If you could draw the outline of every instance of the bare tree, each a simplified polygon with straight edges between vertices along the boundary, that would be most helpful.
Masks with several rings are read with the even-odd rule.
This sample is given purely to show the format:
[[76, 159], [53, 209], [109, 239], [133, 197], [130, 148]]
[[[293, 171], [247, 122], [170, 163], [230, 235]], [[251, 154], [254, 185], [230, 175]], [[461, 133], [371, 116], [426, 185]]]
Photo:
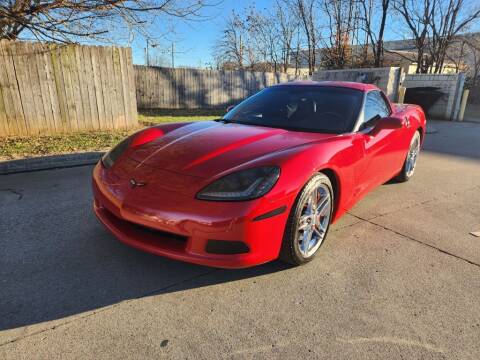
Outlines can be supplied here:
[[277, 0], [272, 11], [268, 11], [260, 12], [254, 9], [251, 10], [247, 18], [248, 30], [250, 34], [250, 38], [254, 43], [255, 50], [259, 55], [261, 60], [267, 67], [271, 67], [273, 71], [286, 72], [290, 64], [290, 59], [294, 37], [299, 26], [299, 22], [294, 13], [291, 12], [287, 2]]
[[214, 56], [220, 68], [232, 68], [265, 71], [284, 72], [288, 69], [292, 52], [292, 46], [299, 24], [294, 15], [287, 11], [287, 2], [283, 0], [277, 0], [272, 11], [260, 11], [253, 7], [246, 9], [242, 15], [233, 12], [227, 21], [221, 35], [214, 48]]
[[263, 14], [253, 9], [252, 9], [248, 16], [246, 21], [248, 30], [250, 37], [252, 51], [256, 52], [258, 60], [262, 63], [265, 68], [272, 66], [274, 72], [278, 72], [281, 61], [281, 50], [282, 44], [279, 38], [278, 23], [268, 14]]
[[[364, 1], [358, 1], [361, 7], [365, 32], [367, 37], [367, 45], [370, 44], [373, 55], [374, 65], [375, 67], [379, 67], [383, 66], [384, 52], [383, 41], [385, 29], [387, 21], [387, 16], [390, 9], [390, 0], [366, 0]], [[377, 13], [377, 8], [380, 8], [380, 15], [379, 17], [380, 21], [377, 28], [374, 23], [375, 16]]]
[[477, 85], [478, 78], [480, 73], [480, 47], [476, 47], [472, 49], [473, 57], [473, 63], [471, 71], [471, 77], [472, 81], [471, 82], [471, 86], [474, 87]]
[[297, 28], [297, 30], [296, 34], [294, 38], [296, 39], [295, 44], [296, 42], [296, 46], [292, 46], [292, 57], [294, 62], [295, 74], [297, 76], [299, 75], [300, 71], [300, 63], [302, 55], [300, 45], [301, 47], [300, 32], [300, 28]]
[[468, 72], [471, 87], [474, 88], [477, 86], [478, 77], [480, 76], [480, 40], [476, 35], [468, 37], [463, 41], [466, 46], [467, 50], [466, 54], [470, 59], [467, 70]]
[[168, 55], [171, 55], [170, 51], [163, 49], [156, 43], [150, 45], [148, 44], [149, 40], [147, 38], [147, 46], [151, 47], [151, 50], [145, 52], [145, 63], [147, 66], [168, 67], [173, 65], [171, 60]]
[[453, 41], [447, 50], [446, 57], [449, 63], [454, 64], [456, 73], [466, 69], [465, 59], [470, 49], [468, 45], [466, 40], [462, 37], [457, 39]]
[[468, 3], [463, 0], [437, 0], [434, 8], [434, 12], [430, 26], [432, 31], [431, 39], [429, 45], [431, 64], [431, 70], [436, 73], [440, 73], [443, 68], [448, 49], [455, 40], [456, 36], [467, 29], [469, 25], [478, 20], [480, 15], [480, 5], [473, 8], [467, 7]]
[[351, 37], [355, 29], [355, 20], [356, 0], [324, 0], [323, 7], [328, 23], [328, 28], [329, 34], [325, 37], [322, 62], [325, 67], [329, 68], [340, 69], [346, 66], [348, 58], [351, 54]]
[[277, 33], [281, 43], [281, 55], [283, 72], [286, 72], [291, 62], [291, 58], [294, 48], [295, 35], [298, 34], [300, 23], [287, 0], [282, 1], [276, 0], [275, 12], [272, 21], [278, 25], [278, 29]]
[[244, 28], [243, 20], [233, 11], [226, 23], [225, 27], [222, 31], [222, 35], [215, 46], [213, 51], [213, 55], [217, 63], [218, 67], [220, 67], [224, 64], [232, 64], [228, 67], [243, 68], [244, 62], [244, 47], [243, 42], [246, 38]]
[[290, 4], [292, 9], [294, 9], [300, 21], [304, 34], [307, 45], [307, 57], [309, 72], [310, 76], [315, 71], [316, 65], [316, 55], [318, 43], [318, 32], [315, 6], [317, 1], [313, 0], [291, 0]]
[[428, 50], [428, 39], [430, 27], [435, 10], [437, 0], [426, 0], [422, 1], [412, 0], [394, 0], [394, 6], [395, 8], [405, 21], [406, 24], [412, 36], [417, 52], [416, 60], [417, 64], [417, 73], [424, 73], [428, 72], [429, 65], [429, 61], [425, 61], [425, 56]]
[[213, 50], [213, 55], [219, 68], [224, 68], [226, 63], [229, 69], [238, 69], [253, 68], [256, 64], [258, 55], [253, 47], [254, 41], [251, 37], [252, 31], [249, 29], [248, 16], [243, 17], [233, 11], [227, 21], [219, 39], [216, 43]]
[[201, 10], [209, 5], [206, 0], [82, 0], [0, 0], [0, 39], [16, 40], [21, 34], [27, 34], [39, 40], [48, 40], [60, 42], [75, 42], [80, 39], [91, 38], [102, 40], [106, 40], [119, 31], [118, 25], [122, 24], [132, 31], [139, 31], [144, 35], [148, 34], [145, 27], [153, 23], [157, 16], [163, 16], [187, 19], [197, 18], [201, 16]]
[[469, 3], [464, 0], [424, 0], [423, 2], [414, 0], [394, 0], [395, 9], [400, 13], [408, 27], [412, 35], [417, 52], [417, 73], [425, 73], [432, 72], [439, 73], [443, 69], [448, 49], [455, 40], [455, 37], [466, 30], [471, 25], [479, 19], [480, 15], [480, 7], [478, 3]]

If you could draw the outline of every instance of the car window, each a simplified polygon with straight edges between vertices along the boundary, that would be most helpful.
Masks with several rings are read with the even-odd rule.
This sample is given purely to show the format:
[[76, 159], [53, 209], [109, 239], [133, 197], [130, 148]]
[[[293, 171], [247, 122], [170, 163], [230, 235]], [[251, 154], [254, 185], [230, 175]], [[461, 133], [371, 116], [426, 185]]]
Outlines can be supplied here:
[[242, 102], [224, 116], [225, 120], [243, 124], [282, 128], [294, 130], [336, 133], [344, 133], [352, 130], [360, 112], [364, 93], [355, 89], [325, 86], [296, 86], [279, 86], [268, 88]]
[[367, 93], [364, 110], [364, 123], [372, 119], [377, 115], [381, 117], [381, 118], [386, 117], [390, 115], [390, 110], [389, 106], [386, 101], [382, 95], [379, 91], [371, 91]]

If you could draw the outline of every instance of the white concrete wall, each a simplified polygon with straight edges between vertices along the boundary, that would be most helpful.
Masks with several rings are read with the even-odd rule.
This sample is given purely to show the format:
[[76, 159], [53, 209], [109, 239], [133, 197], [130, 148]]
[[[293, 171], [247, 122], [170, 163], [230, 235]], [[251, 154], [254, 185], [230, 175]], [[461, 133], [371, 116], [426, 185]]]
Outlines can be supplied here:
[[458, 116], [465, 77], [464, 73], [456, 74], [409, 74], [405, 75], [404, 79], [401, 79], [402, 74], [399, 67], [388, 67], [386, 68], [369, 68], [333, 70], [320, 70], [312, 75], [312, 80], [317, 81], [349, 81], [369, 83], [373, 83], [383, 90], [392, 101], [397, 102], [399, 82], [406, 88], [421, 87], [438, 87], [444, 94], [430, 110], [429, 113], [430, 117], [439, 119], [456, 120]]
[[312, 80], [317, 81], [323, 81], [327, 80], [334, 81], [349, 81], [371, 83], [376, 85], [385, 92], [385, 93], [392, 101], [396, 101], [398, 94], [398, 84], [400, 76], [400, 68], [396, 67], [387, 67], [385, 68], [365, 68], [353, 69], [331, 70], [320, 70], [312, 75]]
[[429, 111], [430, 117], [448, 120], [456, 120], [458, 114], [459, 100], [463, 90], [464, 74], [460, 73], [461, 74], [406, 74], [403, 84], [406, 88], [425, 87], [438, 87], [444, 94], [433, 106]]

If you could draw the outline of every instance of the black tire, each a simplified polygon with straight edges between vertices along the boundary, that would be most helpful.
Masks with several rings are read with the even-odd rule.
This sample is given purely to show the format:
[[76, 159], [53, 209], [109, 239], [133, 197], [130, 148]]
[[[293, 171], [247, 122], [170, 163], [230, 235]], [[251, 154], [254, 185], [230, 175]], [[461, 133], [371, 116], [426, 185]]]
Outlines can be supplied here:
[[[292, 208], [286, 225], [279, 258], [283, 261], [293, 265], [301, 265], [312, 260], [318, 252], [318, 250], [323, 244], [327, 236], [334, 208], [334, 193], [330, 179], [324, 173], [317, 173], [310, 178], [298, 196]], [[330, 198], [330, 205], [328, 211], [328, 221], [325, 221], [326, 225], [323, 235], [318, 246], [311, 255], [306, 256], [302, 253], [299, 241], [300, 223], [300, 218], [306, 209], [308, 199], [316, 188], [318, 193], [319, 189], [323, 189], [320, 191], [327, 191]], [[322, 219], [326, 220], [326, 214]], [[327, 209], [325, 209], [325, 214], [327, 213]]]
[[[410, 180], [410, 179], [414, 174], [415, 167], [416, 163], [416, 159], [415, 157], [415, 163], [412, 170], [410, 171], [409, 172], [408, 165], [409, 156], [412, 150], [416, 143], [417, 140], [418, 144], [418, 152], [420, 151], [420, 143], [421, 139], [420, 132], [416, 131], [410, 143], [409, 149], [405, 158], [405, 160], [401, 171], [393, 180], [396, 182], [405, 182]], [[416, 157], [417, 157], [418, 157], [418, 153], [417, 153]]]

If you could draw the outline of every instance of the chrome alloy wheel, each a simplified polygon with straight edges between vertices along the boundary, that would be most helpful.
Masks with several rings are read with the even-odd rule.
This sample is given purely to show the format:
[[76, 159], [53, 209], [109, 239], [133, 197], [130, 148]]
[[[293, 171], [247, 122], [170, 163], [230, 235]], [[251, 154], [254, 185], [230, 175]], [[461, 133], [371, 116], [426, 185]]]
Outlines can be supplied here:
[[328, 187], [324, 184], [320, 184], [315, 188], [314, 188], [306, 199], [303, 205], [303, 209], [298, 220], [298, 224], [297, 245], [300, 252], [304, 258], [308, 258], [314, 254], [320, 246], [324, 239], [327, 231], [330, 220], [332, 205], [332, 197]]
[[420, 137], [418, 133], [418, 131], [414, 136], [409, 151], [407, 155], [406, 166], [406, 173], [407, 177], [411, 177], [413, 174], [415, 169], [416, 163], [420, 149]]

